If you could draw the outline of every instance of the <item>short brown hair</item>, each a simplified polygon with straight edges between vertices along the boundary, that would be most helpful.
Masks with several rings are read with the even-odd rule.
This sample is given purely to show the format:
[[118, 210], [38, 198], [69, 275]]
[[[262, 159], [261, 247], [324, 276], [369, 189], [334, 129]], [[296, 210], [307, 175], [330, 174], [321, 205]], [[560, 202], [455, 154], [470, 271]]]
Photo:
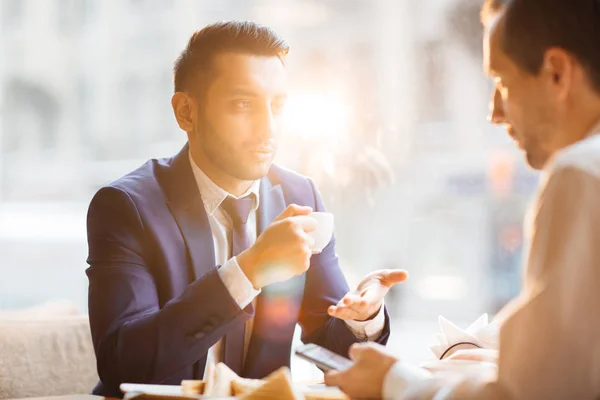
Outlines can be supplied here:
[[287, 43], [268, 27], [249, 21], [227, 21], [209, 25], [195, 32], [191, 37], [186, 47], [175, 62], [174, 69], [174, 92], [193, 92], [197, 90], [198, 79], [201, 72], [206, 71], [210, 66], [212, 59], [216, 54], [224, 52], [235, 52], [263, 56], [278, 56], [282, 61], [289, 51], [289, 47]]
[[555, 47], [561, 48], [570, 53], [579, 61], [585, 70], [596, 91], [600, 94], [600, 0], [487, 0], [482, 9], [482, 19], [486, 19], [489, 15], [498, 12], [504, 12], [504, 27], [500, 42], [503, 49], [506, 53], [517, 65], [533, 75], [537, 75], [541, 69], [545, 52], [550, 48]]

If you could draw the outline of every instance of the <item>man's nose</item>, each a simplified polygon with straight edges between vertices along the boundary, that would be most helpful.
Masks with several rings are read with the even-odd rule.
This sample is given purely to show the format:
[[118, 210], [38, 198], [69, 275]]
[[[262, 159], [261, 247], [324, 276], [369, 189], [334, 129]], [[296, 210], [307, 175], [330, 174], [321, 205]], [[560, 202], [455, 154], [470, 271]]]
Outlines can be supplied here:
[[489, 122], [493, 124], [502, 124], [506, 123], [506, 116], [504, 110], [503, 98], [499, 90], [495, 88], [492, 99], [490, 103], [490, 113], [488, 117]]
[[261, 139], [266, 142], [272, 138], [276, 134], [277, 126], [277, 116], [273, 112], [272, 107], [265, 107], [263, 111], [260, 116], [258, 123], [258, 130], [262, 136]]

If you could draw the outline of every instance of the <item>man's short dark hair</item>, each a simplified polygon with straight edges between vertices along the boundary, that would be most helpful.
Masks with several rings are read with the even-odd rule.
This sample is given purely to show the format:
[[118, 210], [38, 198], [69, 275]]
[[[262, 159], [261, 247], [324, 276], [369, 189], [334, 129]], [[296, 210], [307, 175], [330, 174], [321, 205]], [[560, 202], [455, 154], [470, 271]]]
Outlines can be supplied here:
[[503, 30], [501, 38], [501, 45], [505, 53], [520, 67], [532, 74], [537, 75], [541, 69], [545, 52], [550, 48], [555, 47], [561, 48], [570, 53], [581, 63], [585, 70], [596, 91], [600, 93], [600, 0], [487, 0], [482, 9], [482, 19], [486, 19], [489, 15], [499, 12], [504, 12]]
[[197, 92], [198, 84], [203, 85], [198, 80], [202, 72], [206, 72], [209, 68], [213, 57], [217, 54], [225, 52], [231, 52], [261, 56], [277, 56], [283, 61], [289, 50], [289, 45], [270, 28], [248, 21], [227, 21], [209, 25], [195, 32], [191, 37], [186, 47], [180, 55], [174, 65], [174, 92]]

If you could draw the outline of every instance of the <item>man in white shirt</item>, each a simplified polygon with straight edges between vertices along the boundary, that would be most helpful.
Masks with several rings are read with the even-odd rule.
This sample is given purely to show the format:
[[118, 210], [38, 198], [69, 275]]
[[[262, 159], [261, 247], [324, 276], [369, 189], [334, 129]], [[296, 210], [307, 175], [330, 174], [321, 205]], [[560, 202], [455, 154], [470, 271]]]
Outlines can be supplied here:
[[497, 370], [479, 365], [475, 373], [457, 372], [451, 377], [412, 366], [388, 354], [382, 347], [370, 344], [353, 346], [350, 353], [356, 364], [348, 370], [329, 374], [325, 379], [328, 384], [338, 386], [355, 398], [415, 399], [596, 399], [600, 397], [600, 301], [600, 157], [600, 0], [487, 0], [482, 13], [485, 30], [485, 59], [487, 71], [496, 81], [491, 122], [506, 125], [509, 134], [523, 151], [530, 166], [543, 171], [543, 180], [533, 209], [530, 230], [530, 249], [526, 264], [524, 284], [521, 294], [500, 313], [500, 342]]

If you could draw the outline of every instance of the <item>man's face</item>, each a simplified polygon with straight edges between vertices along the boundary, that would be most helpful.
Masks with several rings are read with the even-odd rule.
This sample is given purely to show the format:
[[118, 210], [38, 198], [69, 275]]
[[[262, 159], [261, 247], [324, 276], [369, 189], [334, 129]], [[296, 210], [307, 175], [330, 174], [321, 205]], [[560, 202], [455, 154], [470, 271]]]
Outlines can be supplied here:
[[284, 66], [278, 57], [266, 57], [235, 53], [220, 53], [213, 58], [208, 78], [208, 85], [199, 99], [198, 118], [190, 145], [194, 154], [202, 154], [222, 173], [239, 180], [249, 181], [259, 179], [267, 174], [276, 152], [281, 123], [282, 111], [287, 95], [287, 74]]
[[517, 66], [502, 49], [500, 45], [500, 39], [503, 27], [502, 13], [491, 19], [486, 25], [486, 32], [484, 40], [484, 53], [485, 61], [489, 75], [494, 79], [496, 84], [490, 108], [491, 112], [490, 119], [492, 123], [505, 125], [509, 134], [525, 152], [527, 161], [532, 168], [541, 169], [552, 154], [557, 150], [555, 141], [557, 131], [556, 120], [558, 111], [552, 93], [548, 86], [550, 77], [544, 71], [537, 76], [528, 73]]

